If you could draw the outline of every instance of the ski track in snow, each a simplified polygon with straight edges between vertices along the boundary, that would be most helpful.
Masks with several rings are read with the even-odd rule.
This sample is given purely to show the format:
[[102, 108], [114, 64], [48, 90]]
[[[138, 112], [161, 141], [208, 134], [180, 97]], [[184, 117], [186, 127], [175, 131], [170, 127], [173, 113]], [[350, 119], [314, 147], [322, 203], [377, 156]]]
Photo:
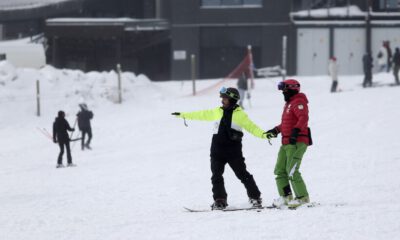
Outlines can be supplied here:
[[[291, 211], [277, 210], [226, 212], [190, 213], [183, 211], [183, 206], [205, 209], [212, 203], [209, 162], [209, 153], [212, 123], [187, 121], [189, 126], [185, 127], [182, 120], [169, 115], [175, 111], [188, 111], [212, 108], [220, 104], [218, 89], [192, 98], [190, 81], [183, 82], [178, 81], [151, 83], [143, 76], [125, 73], [123, 80], [123, 105], [115, 104], [116, 73], [82, 73], [78, 71], [58, 70], [48, 67], [39, 71], [13, 68], [3, 63], [1, 67], [0, 81], [5, 82], [0, 87], [0, 127], [1, 143], [0, 160], [0, 239], [16, 240], [23, 239], [59, 240], [66, 239], [273, 239], [335, 239], [396, 239], [400, 232], [397, 221], [400, 216], [400, 207], [395, 204], [400, 194], [400, 184], [396, 181], [400, 156], [397, 128], [400, 115], [398, 108], [399, 87], [361, 88], [362, 76], [341, 76], [338, 83], [344, 92], [329, 94], [330, 80], [327, 76], [298, 77], [310, 101], [310, 122], [314, 143], [305, 154], [301, 169], [312, 200], [321, 203], [320, 207]], [[58, 109], [66, 110], [68, 123], [73, 124], [79, 105], [83, 100], [94, 111], [92, 151], [81, 151], [79, 142], [73, 143], [72, 156], [77, 168], [55, 169], [58, 147], [36, 129], [38, 127], [50, 130]], [[245, 132], [243, 149], [248, 169], [253, 175], [262, 193], [264, 204], [269, 204], [276, 195], [273, 170], [281, 139], [272, 140], [272, 145]], [[262, 128], [267, 130], [279, 123], [284, 102], [281, 93], [275, 89], [279, 78], [255, 80], [256, 87], [252, 93], [252, 107], [245, 103], [247, 114]], [[227, 166], [224, 176], [230, 206], [247, 206], [247, 198], [243, 186]], [[35, 117], [35, 79], [41, 79], [42, 95], [42, 117]], [[373, 79], [382, 83], [393, 83], [392, 74], [377, 74]], [[198, 81], [199, 90], [219, 80]], [[13, 81], [8, 74], [15, 74], [19, 77]], [[236, 86], [235, 80], [224, 85]]]

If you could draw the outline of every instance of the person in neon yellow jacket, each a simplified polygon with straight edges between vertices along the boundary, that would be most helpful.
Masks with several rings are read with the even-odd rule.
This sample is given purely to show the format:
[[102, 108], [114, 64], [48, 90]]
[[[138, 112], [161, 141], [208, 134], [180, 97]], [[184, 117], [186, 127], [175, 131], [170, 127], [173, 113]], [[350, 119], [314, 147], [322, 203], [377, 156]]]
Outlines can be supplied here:
[[244, 129], [253, 135], [262, 139], [268, 139], [271, 137], [249, 119], [248, 115], [243, 110], [237, 103], [240, 98], [239, 91], [235, 88], [222, 88], [219, 95], [222, 99], [222, 106], [214, 109], [190, 112], [175, 112], [171, 114], [184, 119], [210, 121], [215, 121], [210, 154], [211, 159], [212, 183], [212, 188], [214, 203], [211, 205], [212, 209], [224, 209], [227, 205], [227, 195], [224, 184], [223, 172], [226, 164], [230, 166], [236, 175], [244, 185], [246, 189], [250, 204], [254, 207], [261, 207], [262, 203], [261, 194], [252, 175], [246, 169], [245, 159], [242, 152], [242, 140], [243, 134], [242, 129]]

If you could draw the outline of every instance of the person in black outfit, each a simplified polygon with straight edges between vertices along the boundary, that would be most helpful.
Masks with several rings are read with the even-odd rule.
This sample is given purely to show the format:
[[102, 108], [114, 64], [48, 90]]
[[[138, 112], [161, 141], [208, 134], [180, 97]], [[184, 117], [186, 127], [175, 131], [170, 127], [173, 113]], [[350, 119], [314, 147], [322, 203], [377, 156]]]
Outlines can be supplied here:
[[390, 41], [386, 41], [385, 47], [387, 52], [387, 60], [386, 58], [387, 64], [386, 63], [387, 68], [387, 72], [391, 72], [390, 71], [392, 64], [392, 51], [390, 45]]
[[370, 53], [366, 53], [363, 57], [363, 62], [364, 78], [363, 87], [371, 87], [372, 85], [372, 73], [373, 63], [373, 59]]
[[242, 151], [242, 144], [243, 128], [253, 135], [262, 139], [267, 139], [266, 133], [250, 120], [247, 115], [237, 103], [240, 98], [240, 94], [236, 88], [222, 88], [219, 95], [222, 99], [222, 107], [217, 107], [213, 109], [191, 112], [175, 112], [171, 114], [184, 119], [211, 121], [215, 121], [210, 154], [211, 160], [211, 166], [212, 176], [211, 178], [214, 203], [211, 206], [213, 210], [217, 210], [224, 209], [227, 205], [227, 193], [225, 188], [223, 175], [226, 164], [230, 166], [237, 177], [244, 185], [246, 189], [250, 204], [254, 207], [261, 207], [262, 203], [261, 194], [252, 175], [247, 171], [245, 161]]
[[66, 119], [65, 118], [65, 114], [63, 111], [59, 111], [54, 123], [53, 124], [53, 139], [54, 143], [58, 143], [60, 148], [60, 151], [57, 162], [57, 168], [64, 167], [63, 163], [62, 165], [62, 160], [64, 152], [64, 146], [65, 146], [67, 153], [67, 157], [68, 165], [66, 166], [70, 167], [75, 166], [72, 162], [72, 158], [70, 148], [70, 139], [67, 131], [74, 131], [74, 129], [70, 127], [70, 126]]
[[[83, 103], [84, 104], [79, 104], [81, 110], [77, 115], [78, 126], [80, 131], [82, 132], [81, 145], [81, 149], [84, 150], [85, 148], [90, 149], [91, 149], [90, 144], [92, 137], [92, 132], [90, 120], [94, 117], [92, 111], [89, 111], [87, 105]], [[88, 139], [86, 143], [85, 142], [85, 138], [86, 134], [88, 135]]]
[[398, 85], [400, 84], [399, 78], [400, 62], [400, 50], [397, 46], [395, 49], [395, 53], [393, 59], [393, 66], [394, 64], [393, 72], [395, 79], [395, 84]]

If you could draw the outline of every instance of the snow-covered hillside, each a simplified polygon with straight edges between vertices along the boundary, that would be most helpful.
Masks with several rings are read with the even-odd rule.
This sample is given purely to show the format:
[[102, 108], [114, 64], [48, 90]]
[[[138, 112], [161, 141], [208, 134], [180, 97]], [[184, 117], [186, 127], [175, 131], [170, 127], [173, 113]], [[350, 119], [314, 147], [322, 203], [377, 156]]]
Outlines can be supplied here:
[[[396, 239], [400, 234], [399, 224], [400, 208], [396, 203], [400, 194], [400, 183], [396, 181], [400, 167], [400, 151], [398, 138], [400, 113], [398, 105], [399, 87], [391, 87], [387, 84], [394, 82], [391, 74], [380, 74], [375, 76], [377, 87], [366, 89], [361, 88], [362, 76], [339, 77], [340, 93], [329, 94], [330, 82], [328, 77], [298, 77], [310, 101], [310, 121], [314, 143], [306, 152], [302, 165], [303, 176], [308, 185], [311, 200], [321, 203], [320, 207], [306, 209], [229, 212], [187, 213], [182, 206], [206, 208], [212, 203], [209, 163], [209, 152], [212, 123], [188, 121], [188, 127], [184, 126], [183, 121], [169, 115], [175, 111], [187, 111], [211, 108], [220, 105], [218, 88], [196, 97], [190, 96], [191, 82], [170, 81], [158, 83], [150, 82], [146, 77], [128, 73], [123, 74], [123, 105], [116, 104], [117, 75], [113, 72], [101, 73], [93, 72], [85, 74], [79, 71], [59, 70], [48, 67], [41, 70], [17, 69], [4, 62], [0, 64], [0, 163], [0, 238], [9, 240], [32, 239], [50, 240], [73, 239], [97, 240], [102, 239], [268, 239], [318, 240], [323, 239]], [[94, 113], [92, 151], [81, 151], [78, 144], [73, 145], [72, 159], [79, 167], [55, 169], [58, 147], [36, 129], [40, 127], [50, 129], [58, 110], [65, 110], [68, 122], [73, 125], [80, 102], [86, 102]], [[271, 145], [246, 133], [243, 144], [248, 169], [253, 175], [261, 191], [266, 205], [277, 196], [273, 171], [280, 140], [276, 138]], [[256, 79], [250, 106], [245, 102], [247, 114], [266, 131], [279, 123], [284, 102], [281, 93], [275, 89], [278, 79]], [[229, 206], [246, 206], [247, 199], [243, 186], [227, 166], [225, 176]], [[36, 118], [35, 83], [38, 78], [41, 84], [42, 116]], [[201, 90], [219, 80], [198, 81], [197, 88]], [[224, 84], [234, 86], [235, 80]]]

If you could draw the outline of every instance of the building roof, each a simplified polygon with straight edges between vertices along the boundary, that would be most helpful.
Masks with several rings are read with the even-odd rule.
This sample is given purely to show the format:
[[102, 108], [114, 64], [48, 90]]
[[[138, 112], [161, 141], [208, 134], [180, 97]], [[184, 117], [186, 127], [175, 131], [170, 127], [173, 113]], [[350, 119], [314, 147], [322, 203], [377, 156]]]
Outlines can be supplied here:
[[0, 21], [5, 21], [20, 20], [36, 18], [45, 18], [68, 12], [75, 11], [79, 10], [85, 0], [0, 0]]
[[75, 0], [4, 0], [0, 1], [0, 11], [10, 11], [24, 9], [29, 9], [38, 8], [46, 6], [58, 4], [71, 1], [77, 1]]
[[126, 31], [154, 31], [165, 30], [169, 29], [169, 24], [167, 20], [161, 19], [145, 19], [123, 18], [54, 18], [46, 20], [46, 24], [48, 27], [63, 26], [79, 26], [83, 27], [100, 26], [120, 26]]

